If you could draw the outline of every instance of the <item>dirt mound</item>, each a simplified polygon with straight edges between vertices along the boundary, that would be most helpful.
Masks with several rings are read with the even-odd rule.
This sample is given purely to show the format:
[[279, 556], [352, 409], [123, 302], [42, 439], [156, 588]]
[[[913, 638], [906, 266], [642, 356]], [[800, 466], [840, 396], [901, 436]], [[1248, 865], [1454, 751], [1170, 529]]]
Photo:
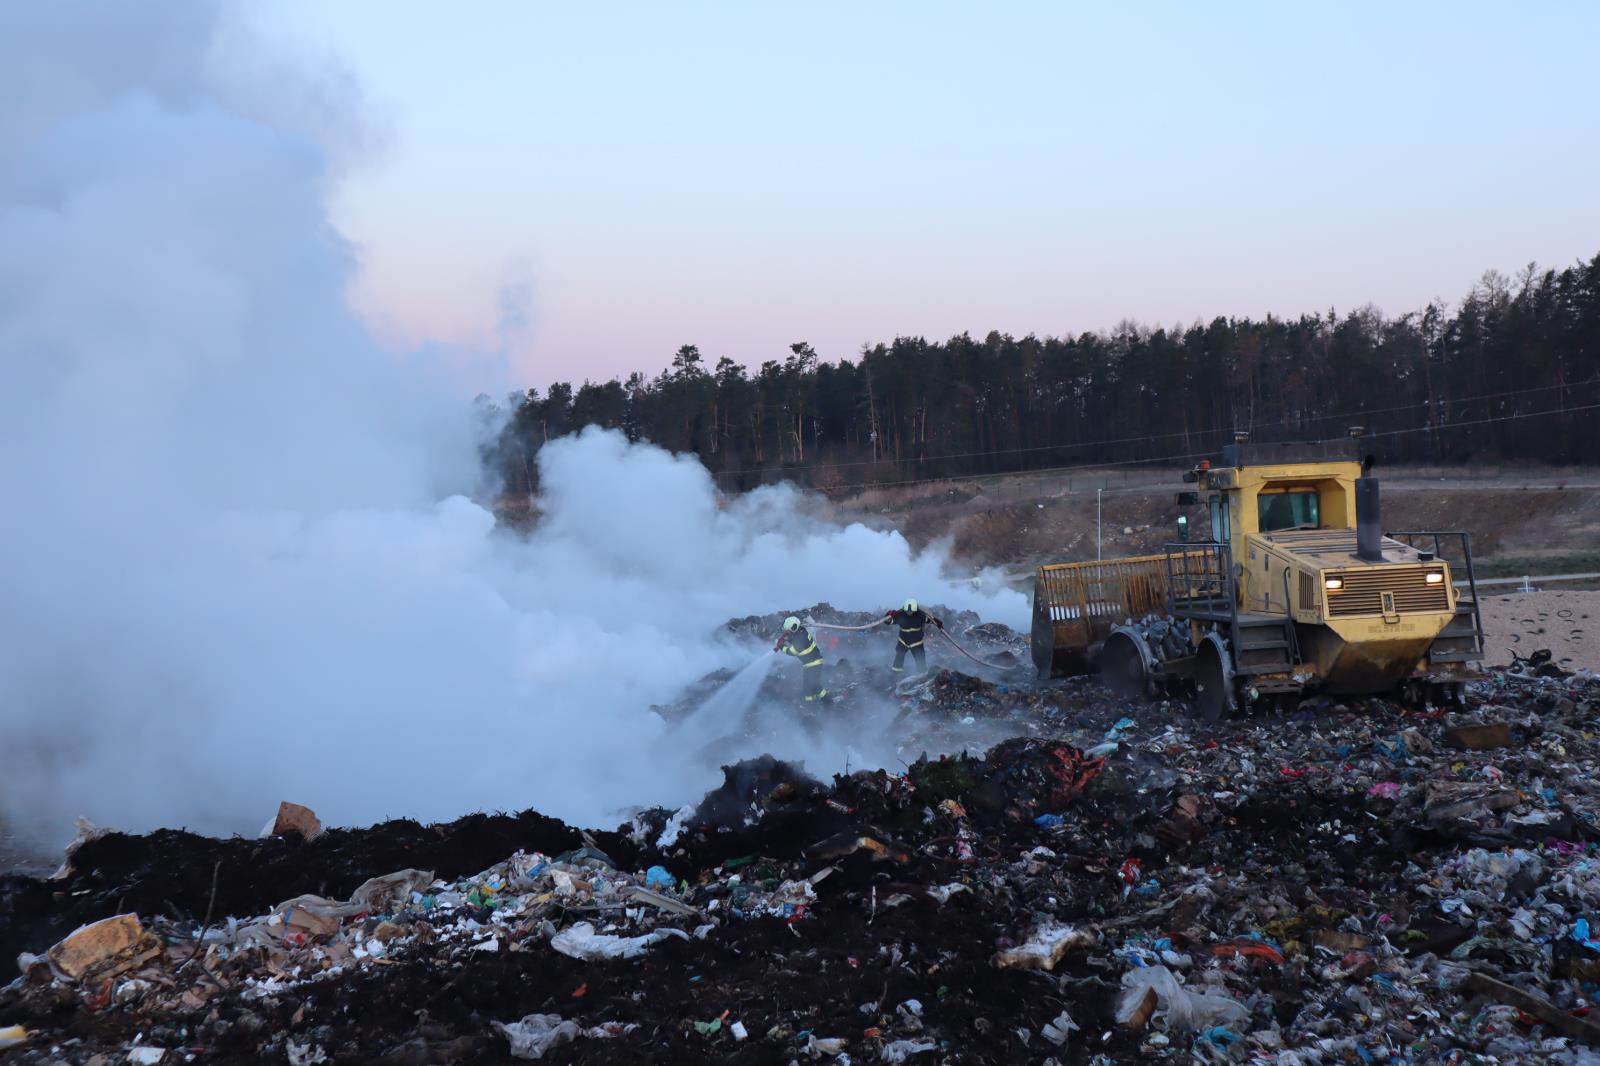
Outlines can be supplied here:
[[[39, 952], [75, 926], [127, 910], [200, 922], [208, 911], [214, 878], [216, 883], [215, 914], [236, 915], [260, 913], [285, 898], [284, 885], [297, 885], [296, 891], [343, 897], [370, 878], [411, 866], [454, 878], [475, 872], [520, 849], [558, 853], [584, 845], [583, 833], [558, 821], [530, 811], [517, 814], [474, 814], [445, 825], [426, 826], [411, 820], [395, 820], [356, 830], [331, 829], [309, 842], [292, 835], [262, 839], [219, 839], [168, 829], [141, 836], [111, 833], [85, 843], [71, 855], [71, 877], [59, 882], [16, 876], [0, 878], [0, 959], [14, 959], [20, 951]], [[604, 844], [630, 856], [635, 849], [628, 839], [601, 832]]]

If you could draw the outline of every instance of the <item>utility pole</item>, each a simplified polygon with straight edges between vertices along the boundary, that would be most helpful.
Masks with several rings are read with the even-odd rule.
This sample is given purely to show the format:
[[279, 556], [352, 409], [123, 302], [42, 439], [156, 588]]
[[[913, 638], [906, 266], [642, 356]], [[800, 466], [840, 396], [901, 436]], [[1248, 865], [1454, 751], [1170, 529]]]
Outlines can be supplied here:
[[1097, 561], [1102, 560], [1101, 547], [1101, 518], [1102, 514], [1101, 499], [1103, 488], [1097, 487]]

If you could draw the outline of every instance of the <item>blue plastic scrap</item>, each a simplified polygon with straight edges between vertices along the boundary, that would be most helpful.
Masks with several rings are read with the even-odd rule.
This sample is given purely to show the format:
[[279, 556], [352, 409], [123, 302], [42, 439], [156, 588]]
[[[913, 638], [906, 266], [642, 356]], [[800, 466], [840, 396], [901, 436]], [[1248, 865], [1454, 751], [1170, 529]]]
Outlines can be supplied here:
[[1569, 936], [1573, 940], [1581, 944], [1589, 950], [1600, 952], [1600, 940], [1591, 939], [1589, 921], [1585, 918], [1577, 919]]
[[1064, 816], [1052, 813], [1048, 813], [1039, 816], [1034, 819], [1035, 824], [1041, 828], [1054, 828], [1062, 826], [1065, 822]]
[[1241, 935], [1241, 939], [1249, 939], [1267, 945], [1280, 954], [1284, 954], [1282, 946], [1272, 938], [1258, 931], [1251, 931]]
[[649, 867], [646, 873], [646, 887], [653, 889], [662, 888], [671, 889], [675, 882], [673, 876], [663, 867], [658, 865]]
[[1379, 754], [1394, 761], [1410, 761], [1411, 755], [1403, 737], [1398, 735], [1388, 740], [1374, 740], [1374, 750]]

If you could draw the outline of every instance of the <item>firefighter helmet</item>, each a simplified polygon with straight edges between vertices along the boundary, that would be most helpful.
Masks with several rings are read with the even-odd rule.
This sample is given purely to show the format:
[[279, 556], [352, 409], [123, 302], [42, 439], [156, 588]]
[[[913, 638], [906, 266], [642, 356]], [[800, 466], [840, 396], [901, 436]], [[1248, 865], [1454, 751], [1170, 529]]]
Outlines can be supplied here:
[[913, 598], [910, 598], [905, 601], [904, 608], [905, 612], [916, 612], [918, 609], [918, 604], [917, 600]]
[[800, 620], [794, 616], [789, 616], [784, 620], [783, 627], [785, 632], [796, 632], [800, 627]]

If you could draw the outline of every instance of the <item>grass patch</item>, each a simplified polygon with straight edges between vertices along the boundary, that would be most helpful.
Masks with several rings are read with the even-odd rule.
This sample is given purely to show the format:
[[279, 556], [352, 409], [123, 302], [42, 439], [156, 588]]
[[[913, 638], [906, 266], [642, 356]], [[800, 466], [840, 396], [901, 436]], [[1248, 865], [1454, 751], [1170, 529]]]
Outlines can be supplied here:
[[1547, 575], [1551, 574], [1595, 572], [1600, 571], [1600, 549], [1568, 553], [1536, 556], [1496, 556], [1474, 560], [1476, 576], [1480, 578], [1493, 578]]

